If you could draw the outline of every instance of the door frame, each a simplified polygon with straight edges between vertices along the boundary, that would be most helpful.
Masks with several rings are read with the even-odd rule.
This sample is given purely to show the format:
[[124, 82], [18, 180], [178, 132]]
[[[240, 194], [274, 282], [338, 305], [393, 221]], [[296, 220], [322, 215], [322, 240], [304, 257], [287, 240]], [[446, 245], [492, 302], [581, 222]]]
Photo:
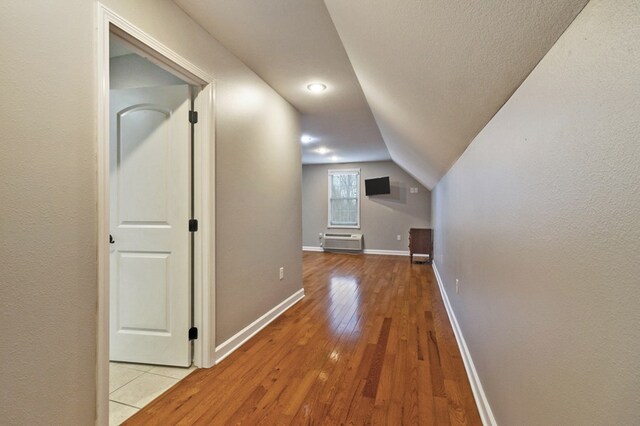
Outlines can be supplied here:
[[178, 76], [190, 84], [200, 87], [200, 91], [195, 95], [194, 104], [199, 117], [194, 134], [195, 181], [194, 190], [196, 217], [199, 221], [199, 230], [195, 233], [194, 274], [194, 325], [199, 329], [198, 338], [194, 341], [193, 358], [196, 367], [209, 368], [215, 364], [215, 351], [212, 346], [215, 340], [215, 240], [213, 236], [215, 229], [215, 80], [211, 75], [181, 56], [102, 4], [97, 3], [96, 11], [97, 73], [97, 133], [96, 148], [97, 170], [97, 255], [98, 277], [96, 397], [97, 410], [96, 425], [108, 425], [109, 376], [109, 219], [109, 38], [112, 33], [125, 40], [148, 59], [164, 69]]

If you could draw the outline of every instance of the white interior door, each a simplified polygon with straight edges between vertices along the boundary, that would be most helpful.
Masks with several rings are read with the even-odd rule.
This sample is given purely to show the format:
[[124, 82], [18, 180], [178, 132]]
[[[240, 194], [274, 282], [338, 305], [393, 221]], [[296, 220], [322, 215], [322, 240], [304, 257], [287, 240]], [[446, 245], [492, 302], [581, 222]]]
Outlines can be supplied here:
[[114, 90], [110, 91], [110, 227], [114, 242], [111, 246], [110, 263], [110, 360], [180, 366], [191, 365], [191, 345], [188, 339], [188, 331], [190, 326], [189, 209], [190, 144], [188, 114], [190, 103], [189, 85]]

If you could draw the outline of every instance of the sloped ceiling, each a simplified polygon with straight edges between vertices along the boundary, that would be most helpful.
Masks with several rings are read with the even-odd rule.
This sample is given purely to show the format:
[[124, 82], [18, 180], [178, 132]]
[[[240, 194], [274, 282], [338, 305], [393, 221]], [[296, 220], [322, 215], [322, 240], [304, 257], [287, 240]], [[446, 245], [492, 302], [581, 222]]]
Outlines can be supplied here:
[[393, 160], [431, 189], [546, 53], [587, 2], [583, 0], [548, 1], [544, 0], [513, 1], [495, 0], [410, 0], [401, 2], [377, 0], [324, 0], [349, 57]]
[[[303, 131], [316, 136], [336, 151], [345, 148], [345, 161], [367, 161], [385, 158], [387, 147], [393, 161], [431, 189], [531, 71], [584, 6], [588, 0], [402, 0], [175, 0], [178, 4], [217, 39], [241, 59], [303, 114]], [[321, 97], [310, 96], [303, 88], [311, 80], [325, 80], [331, 89]], [[307, 147], [303, 162], [328, 162], [326, 157], [310, 155]]]
[[[327, 163], [335, 155], [338, 162], [389, 160], [390, 156], [346, 54], [343, 46], [322, 0], [176, 0], [176, 3], [223, 45], [238, 57], [295, 107], [302, 115], [302, 133], [313, 137], [313, 142], [302, 147], [303, 163]], [[320, 95], [310, 93], [305, 87], [316, 80], [325, 83], [329, 88]], [[320, 147], [325, 147], [330, 151], [323, 156], [314, 151]]]

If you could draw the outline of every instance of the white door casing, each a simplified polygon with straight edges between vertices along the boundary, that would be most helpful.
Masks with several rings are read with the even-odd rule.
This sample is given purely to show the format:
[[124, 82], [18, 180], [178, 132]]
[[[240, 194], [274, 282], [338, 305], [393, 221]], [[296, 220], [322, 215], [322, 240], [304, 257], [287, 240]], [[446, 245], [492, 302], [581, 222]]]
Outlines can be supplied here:
[[110, 360], [180, 366], [189, 366], [191, 362], [191, 344], [188, 339], [190, 323], [190, 295], [189, 234], [188, 229], [190, 193], [189, 186], [190, 161], [189, 154], [190, 147], [188, 114], [190, 102], [190, 89], [188, 85], [114, 90], [110, 91], [110, 230], [115, 242], [111, 245], [110, 262]]
[[194, 132], [195, 178], [195, 217], [200, 219], [198, 232], [194, 233], [195, 248], [194, 299], [194, 325], [198, 327], [198, 338], [193, 343], [193, 361], [196, 366], [206, 368], [216, 364], [214, 347], [215, 335], [215, 247], [214, 231], [215, 226], [215, 78], [211, 74], [166, 46], [131, 22], [98, 1], [96, 5], [96, 32], [95, 36], [97, 57], [96, 78], [96, 120], [97, 214], [98, 218], [96, 230], [98, 270], [97, 333], [96, 425], [108, 425], [109, 385], [110, 252], [109, 235], [110, 230], [109, 209], [110, 194], [109, 157], [110, 134], [109, 123], [109, 65], [110, 59], [109, 40], [114, 34], [132, 45], [159, 66], [192, 85], [201, 88], [195, 95], [195, 108], [199, 113], [199, 120]]

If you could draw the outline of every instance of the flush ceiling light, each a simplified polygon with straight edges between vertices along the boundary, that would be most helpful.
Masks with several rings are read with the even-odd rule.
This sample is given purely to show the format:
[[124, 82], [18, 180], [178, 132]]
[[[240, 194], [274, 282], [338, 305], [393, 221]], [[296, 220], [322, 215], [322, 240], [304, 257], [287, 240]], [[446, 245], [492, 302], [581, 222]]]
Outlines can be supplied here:
[[307, 89], [312, 92], [314, 93], [318, 93], [322, 92], [327, 89], [327, 86], [325, 84], [316, 82], [317, 83], [312, 83], [308, 85], [307, 84]]
[[301, 141], [303, 144], [307, 144], [313, 141], [313, 137], [312, 137], [308, 135], [302, 135], [301, 140]]
[[331, 151], [330, 150], [324, 147], [321, 147], [315, 150], [315, 152], [322, 155], [326, 154]]

